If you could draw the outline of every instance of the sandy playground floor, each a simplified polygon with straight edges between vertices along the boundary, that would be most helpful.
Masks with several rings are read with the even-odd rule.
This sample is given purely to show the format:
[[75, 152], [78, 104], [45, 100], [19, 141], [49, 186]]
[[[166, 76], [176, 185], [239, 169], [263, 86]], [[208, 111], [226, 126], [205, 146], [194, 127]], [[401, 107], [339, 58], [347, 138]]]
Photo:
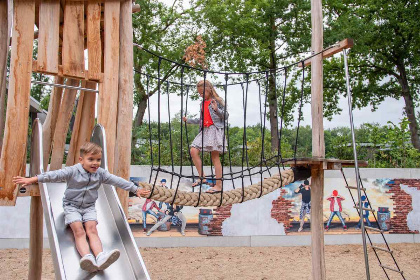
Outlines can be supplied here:
[[[217, 248], [167, 248], [163, 249], [151, 248], [141, 249], [142, 255], [152, 279], [212, 279], [265, 279], [311, 279], [310, 273], [311, 269], [310, 247], [259, 247], [253, 248], [247, 247]], [[357, 280], [364, 279], [365, 274], [363, 252], [362, 247], [358, 245], [336, 245], [334, 246], [326, 246], [326, 261], [327, 279], [336, 280], [342, 279], [351, 280]], [[0, 279], [27, 279], [28, 267], [28, 250], [5, 249], [0, 251]], [[420, 279], [420, 244], [391, 244], [395, 256], [407, 279]], [[43, 257], [43, 279], [54, 279], [54, 271], [49, 249], [45, 250]], [[371, 279], [387, 279], [374, 256], [370, 251], [370, 267]], [[402, 279], [396, 272], [389, 272], [390, 279]], [[384, 258], [383, 264], [392, 265], [392, 260]], [[382, 256], [388, 255], [383, 251]]]

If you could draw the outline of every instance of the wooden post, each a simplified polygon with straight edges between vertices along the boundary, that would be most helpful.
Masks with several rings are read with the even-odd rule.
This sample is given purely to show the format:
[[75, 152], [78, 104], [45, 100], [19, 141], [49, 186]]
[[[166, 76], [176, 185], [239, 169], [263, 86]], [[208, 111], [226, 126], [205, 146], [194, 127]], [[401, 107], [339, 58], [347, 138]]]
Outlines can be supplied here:
[[99, 95], [98, 122], [104, 126], [106, 132], [107, 138], [108, 166], [111, 173], [113, 172], [114, 164], [116, 133], [118, 93], [118, 87], [119, 51], [119, 46], [120, 0], [110, 1], [104, 2], [104, 28], [105, 32], [104, 57], [104, 75], [103, 86], [99, 88], [101, 91]]
[[[73, 127], [72, 135], [66, 165], [69, 166], [76, 164], [78, 162], [79, 154], [80, 147], [86, 142], [90, 141], [90, 139], [95, 122], [95, 109], [96, 93], [83, 91], [80, 95], [77, 106], [77, 110]], [[90, 82], [82, 81], [82, 87], [93, 89], [96, 89], [97, 82]]]
[[[312, 280], [326, 280], [324, 245], [323, 208], [324, 170], [322, 165], [312, 165], [311, 176], [312, 174], [311, 185], [311, 240], [312, 262]], [[311, 103], [312, 125], [312, 156], [324, 158], [325, 154], [324, 132], [323, 125], [323, 56], [321, 54], [312, 58], [311, 67]], [[323, 49], [323, 33], [322, 0], [311, 0], [312, 42], [312, 52], [317, 53]]]
[[5, 122], [6, 90], [6, 80], [7, 60], [9, 48], [10, 41], [11, 21], [13, 11], [11, 10], [13, 3], [11, 0], [6, 1], [1, 1], [0, 4], [0, 153], [3, 142], [3, 135]]
[[[47, 169], [52, 148], [52, 139], [54, 134], [61, 102], [62, 98], [63, 88], [54, 87], [50, 98], [47, 116], [43, 125], [43, 151], [44, 155], [43, 156], [44, 170], [47, 171]], [[65, 78], [56, 76], [53, 83], [63, 84]]]
[[[118, 144], [115, 148], [115, 154], [114, 173], [118, 176], [129, 179], [130, 174], [131, 152], [131, 144], [133, 109], [133, 40], [132, 17], [132, 0], [123, 0], [121, 3], [120, 30], [120, 51], [119, 74], [119, 92], [118, 99], [117, 130], [116, 141]], [[117, 191], [120, 201], [126, 215], [128, 214], [128, 192], [118, 188]]]
[[[65, 143], [70, 121], [74, 107], [77, 91], [78, 90], [72, 89], [65, 89], [58, 115], [58, 119], [56, 125], [53, 138], [53, 144], [52, 153], [51, 157], [50, 170], [57, 170], [62, 168], [63, 161], [64, 157]], [[72, 86], [79, 86], [79, 80], [67, 79], [66, 84]]]
[[14, 206], [17, 195], [17, 189], [12, 181], [12, 177], [22, 173], [22, 164], [26, 151], [28, 127], [30, 91], [31, 84], [32, 62], [35, 16], [35, 1], [23, 0], [14, 0], [14, 9], [11, 60], [7, 109], [7, 113], [5, 125], [4, 139], [1, 156], [0, 167], [0, 205]]
[[43, 239], [43, 211], [42, 204], [40, 196], [31, 196], [30, 217], [30, 234], [29, 257], [29, 263], [28, 280], [40, 280], [42, 273], [42, 261]]
[[88, 59], [88, 68], [89, 66], [88, 76], [90, 80], [99, 80], [102, 72], [101, 70], [102, 56], [102, 46], [100, 30], [101, 10], [101, 4], [100, 0], [93, 0], [88, 2], [87, 7], [87, 37]]

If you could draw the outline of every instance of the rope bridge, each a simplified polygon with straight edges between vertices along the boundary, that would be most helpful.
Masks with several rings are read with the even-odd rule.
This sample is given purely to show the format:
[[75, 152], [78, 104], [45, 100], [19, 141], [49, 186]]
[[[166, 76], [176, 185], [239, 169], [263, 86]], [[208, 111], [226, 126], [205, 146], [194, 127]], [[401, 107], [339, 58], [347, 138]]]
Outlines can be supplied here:
[[[301, 89], [299, 99], [298, 122], [293, 153], [296, 164], [296, 157], [300, 123], [302, 112], [305, 73], [304, 60], [278, 69], [240, 73], [219, 72], [199, 69], [164, 58], [135, 44], [139, 48], [157, 59], [157, 76], [152, 76], [137, 69], [133, 70], [142, 76], [145, 85], [145, 91], [147, 98], [149, 139], [151, 166], [149, 182], [138, 182], [143, 187], [152, 191], [148, 198], [177, 205], [192, 206], [224, 206], [239, 203], [260, 197], [297, 180], [310, 177], [310, 172], [308, 168], [286, 169], [284, 165], [285, 160], [282, 155], [281, 145], [288, 73], [290, 68], [299, 64], [302, 68]], [[189, 94], [190, 88], [195, 88], [196, 84], [185, 82], [186, 72], [198, 72], [204, 81], [208, 80], [208, 75], [223, 75], [225, 83], [212, 85], [223, 89], [225, 105], [223, 127], [223, 139], [227, 139], [227, 148], [223, 140], [223, 151], [227, 151], [221, 155], [221, 163], [225, 162], [225, 154], [226, 154], [230, 172], [225, 173], [222, 165], [222, 177], [217, 179], [213, 173], [212, 161], [210, 167], [211, 175], [200, 177], [194, 175], [194, 168], [191, 155], [188, 151], [189, 161], [192, 175], [184, 175], [184, 140], [186, 140], [187, 147], [191, 147], [187, 124], [182, 125], [182, 118], [187, 117]], [[258, 163], [250, 167], [247, 134], [247, 114], [250, 82], [255, 82], [258, 88], [260, 120], [261, 148]], [[226, 113], [229, 101], [243, 107], [243, 126], [241, 170], [234, 172], [232, 168], [231, 142]], [[276, 132], [278, 140], [277, 154], [267, 157], [265, 153], [265, 139], [267, 108], [268, 95], [274, 93], [276, 113], [280, 120], [277, 124]], [[173, 143], [171, 116], [170, 87], [177, 87], [181, 99], [180, 130], [180, 143]], [[169, 133], [169, 145], [164, 148], [170, 150], [171, 166], [167, 169], [163, 168], [161, 160], [162, 150], [161, 115], [162, 107], [164, 102], [162, 96], [166, 92]], [[157, 145], [152, 135], [150, 97], [157, 92]], [[181, 178], [194, 179], [198, 177], [200, 181], [197, 192], [187, 192], [179, 190]], [[203, 180], [222, 181], [222, 193], [211, 194], [202, 191]], [[162, 76], [162, 62], [167, 62], [171, 64], [170, 70], [179, 69], [179, 81], [168, 81], [169, 73]], [[240, 85], [242, 90], [242, 102], [228, 100], [228, 88], [233, 85]], [[170, 189], [157, 185], [157, 179], [160, 172], [171, 175]], [[180, 171], [175, 173], [174, 146], [179, 144], [180, 148], [179, 162]], [[277, 89], [277, 77], [280, 73], [285, 77], [281, 88]], [[232, 76], [244, 76], [244, 81], [228, 83]], [[231, 181], [234, 190], [225, 191], [224, 186], [226, 181]], [[201, 149], [201, 174], [203, 174], [204, 156], [203, 146]], [[234, 179], [241, 179], [242, 183], [240, 188], [236, 188]], [[249, 178], [251, 185], [246, 188], [244, 178]], [[259, 183], [254, 183], [252, 177], [259, 175]], [[156, 90], [150, 91], [151, 83], [157, 84]], [[202, 127], [204, 127], [204, 109], [201, 114]], [[204, 103], [206, 89], [204, 85], [204, 90], [202, 102]], [[175, 178], [178, 178], [175, 188], [172, 188]], [[268, 173], [269, 178], [264, 178], [263, 173]], [[201, 145], [203, 145], [204, 133], [202, 133]], [[306, 60], [318, 54], [318, 52], [305, 59]], [[155, 166], [154, 156], [157, 160], [157, 166]], [[281, 112], [277, 109], [281, 103]]]

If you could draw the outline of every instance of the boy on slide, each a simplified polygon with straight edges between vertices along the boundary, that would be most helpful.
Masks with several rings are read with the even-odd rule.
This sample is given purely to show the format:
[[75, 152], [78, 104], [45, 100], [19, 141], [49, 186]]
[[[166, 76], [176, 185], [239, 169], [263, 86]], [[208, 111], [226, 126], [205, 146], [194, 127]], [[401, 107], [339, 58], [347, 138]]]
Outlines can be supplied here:
[[[116, 176], [101, 168], [102, 148], [94, 143], [86, 142], [80, 149], [79, 163], [59, 170], [46, 172], [30, 178], [26, 178], [18, 176], [14, 177], [13, 183], [24, 186], [40, 182], [61, 182], [66, 181], [67, 187], [63, 199], [63, 205], [65, 217], [65, 224], [70, 226], [74, 235], [77, 250], [82, 257], [80, 261], [81, 268], [89, 272], [93, 272], [106, 269], [119, 258], [120, 254], [119, 250], [115, 249], [104, 253], [100, 238], [96, 227], [98, 222], [95, 204], [98, 197], [98, 190], [102, 183], [112, 185], [134, 193], [138, 196], [143, 195], [147, 195], [151, 192], [140, 188], [133, 183]], [[86, 236], [89, 238], [89, 244], [87, 241]], [[91, 249], [94, 255], [91, 254]]]

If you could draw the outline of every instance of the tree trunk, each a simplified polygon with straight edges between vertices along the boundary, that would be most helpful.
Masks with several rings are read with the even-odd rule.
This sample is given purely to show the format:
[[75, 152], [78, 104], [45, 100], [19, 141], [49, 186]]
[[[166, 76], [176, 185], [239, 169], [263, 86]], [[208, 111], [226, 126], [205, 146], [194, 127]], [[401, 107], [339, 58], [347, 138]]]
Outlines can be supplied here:
[[402, 62], [399, 62], [397, 65], [398, 71], [399, 69], [400, 75], [399, 82], [402, 88], [401, 94], [404, 99], [405, 103], [405, 110], [407, 117], [409, 121], [409, 125], [411, 136], [411, 141], [414, 147], [415, 148], [420, 151], [420, 142], [419, 135], [418, 126], [415, 114], [414, 105], [413, 99], [411, 93], [410, 95], [410, 90], [406, 74], [405, 68]]
[[[277, 112], [278, 107], [276, 95], [276, 83], [275, 72], [269, 74], [268, 81], [269, 94], [268, 95], [270, 127], [271, 137], [271, 151], [273, 152], [277, 150], [279, 145], [278, 116]], [[276, 30], [274, 18], [270, 16], [270, 24], [272, 28], [271, 31], [269, 51], [270, 49], [270, 69], [276, 70], [277, 65], [276, 61], [275, 46], [275, 28]]]
[[138, 127], [142, 125], [143, 124], [143, 120], [145, 113], [145, 112], [147, 108], [147, 98], [145, 98], [140, 101], [138, 105], [138, 109], [135, 118], [135, 122], [134, 127]]

